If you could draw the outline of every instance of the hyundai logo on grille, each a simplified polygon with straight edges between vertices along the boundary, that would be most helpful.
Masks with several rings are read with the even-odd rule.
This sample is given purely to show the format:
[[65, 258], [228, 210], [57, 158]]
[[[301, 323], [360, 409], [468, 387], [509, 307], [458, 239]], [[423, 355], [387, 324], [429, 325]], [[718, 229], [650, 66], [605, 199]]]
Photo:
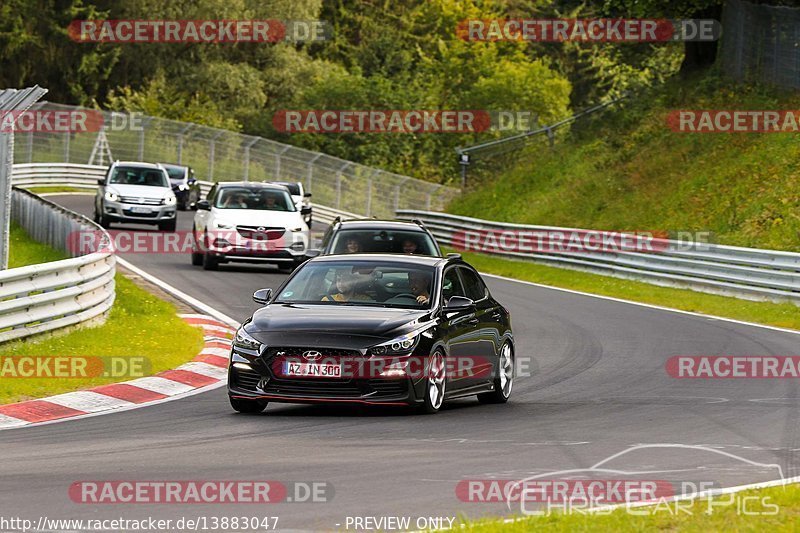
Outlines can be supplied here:
[[320, 358], [322, 354], [318, 351], [312, 351], [307, 351], [302, 354], [304, 358], [309, 359], [315, 359]]

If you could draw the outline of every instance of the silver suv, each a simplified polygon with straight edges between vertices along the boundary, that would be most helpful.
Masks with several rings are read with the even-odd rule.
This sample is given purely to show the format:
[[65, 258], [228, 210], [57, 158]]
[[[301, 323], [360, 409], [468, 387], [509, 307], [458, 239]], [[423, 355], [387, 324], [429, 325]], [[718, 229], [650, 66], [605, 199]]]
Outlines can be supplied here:
[[158, 225], [160, 231], [174, 231], [176, 227], [177, 202], [166, 170], [162, 165], [140, 162], [123, 162], [117, 161], [110, 166], [104, 179], [98, 180], [98, 188], [94, 205], [94, 220], [107, 229], [112, 222], [150, 224]]

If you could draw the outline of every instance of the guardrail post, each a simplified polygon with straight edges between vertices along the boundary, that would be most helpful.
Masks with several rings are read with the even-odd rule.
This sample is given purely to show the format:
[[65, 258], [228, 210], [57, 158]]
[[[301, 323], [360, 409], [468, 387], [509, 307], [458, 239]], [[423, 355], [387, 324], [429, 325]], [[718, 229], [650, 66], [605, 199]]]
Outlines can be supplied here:
[[554, 146], [554, 134], [553, 130], [549, 127], [545, 128], [546, 135], [548, 139], [549, 145], [552, 149]]

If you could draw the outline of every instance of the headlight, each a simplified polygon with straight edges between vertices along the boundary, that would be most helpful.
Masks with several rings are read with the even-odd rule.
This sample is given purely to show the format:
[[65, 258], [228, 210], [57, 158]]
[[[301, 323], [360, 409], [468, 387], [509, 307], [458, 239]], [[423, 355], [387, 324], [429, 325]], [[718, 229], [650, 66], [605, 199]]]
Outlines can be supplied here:
[[169, 196], [168, 196], [164, 199], [165, 205], [175, 205], [176, 203], [176, 197], [173, 195]]
[[406, 354], [412, 351], [418, 342], [419, 336], [417, 333], [412, 335], [405, 335], [384, 343], [374, 346], [369, 350], [372, 355], [391, 355]]
[[218, 229], [233, 229], [234, 225], [223, 221], [215, 220], [213, 224]]
[[106, 200], [111, 201], [118, 201], [119, 197], [116, 193], [110, 191], [106, 191], [104, 197]]
[[234, 338], [233, 345], [238, 348], [242, 348], [246, 349], [259, 351], [262, 345], [262, 344], [246, 332], [242, 326], [237, 331]]
[[184, 184], [180, 184], [178, 187], [179, 190], [184, 191], [189, 190], [190, 187], [188, 185]]

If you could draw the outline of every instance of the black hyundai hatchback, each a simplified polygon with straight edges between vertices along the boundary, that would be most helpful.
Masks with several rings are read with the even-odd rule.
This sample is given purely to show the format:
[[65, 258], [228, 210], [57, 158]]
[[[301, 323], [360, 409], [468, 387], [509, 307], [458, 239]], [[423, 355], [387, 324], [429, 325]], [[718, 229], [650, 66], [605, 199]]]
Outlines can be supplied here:
[[510, 396], [514, 375], [514, 343], [509, 312], [493, 298], [478, 273], [455, 253], [446, 258], [381, 254], [355, 254], [313, 258], [297, 270], [278, 290], [264, 289], [254, 292], [255, 301], [264, 305], [236, 331], [231, 354], [228, 387], [231, 405], [238, 412], [256, 413], [262, 411], [270, 401], [296, 403], [335, 402], [417, 406], [427, 413], [436, 413], [446, 400], [474, 395], [484, 403], [505, 403]]

